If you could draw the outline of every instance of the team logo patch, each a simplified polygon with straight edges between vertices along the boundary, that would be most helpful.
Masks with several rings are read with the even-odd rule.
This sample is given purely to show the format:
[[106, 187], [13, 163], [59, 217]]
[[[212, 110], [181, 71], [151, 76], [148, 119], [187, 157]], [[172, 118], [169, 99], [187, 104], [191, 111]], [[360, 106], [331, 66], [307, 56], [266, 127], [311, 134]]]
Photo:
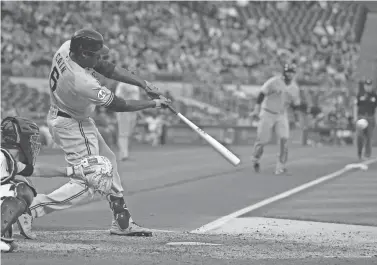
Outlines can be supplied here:
[[93, 157], [94, 158], [88, 158], [88, 162], [90, 165], [97, 164], [98, 164], [98, 159]]
[[97, 97], [101, 100], [103, 100], [106, 96], [107, 94], [105, 90], [101, 89], [98, 91]]

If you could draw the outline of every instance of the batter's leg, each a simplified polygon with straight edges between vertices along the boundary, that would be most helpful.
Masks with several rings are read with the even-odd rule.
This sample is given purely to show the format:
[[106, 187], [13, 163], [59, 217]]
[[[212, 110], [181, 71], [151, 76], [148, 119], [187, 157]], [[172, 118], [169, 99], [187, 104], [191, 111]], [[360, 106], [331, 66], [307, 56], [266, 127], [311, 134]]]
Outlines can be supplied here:
[[[82, 121], [77, 121], [73, 119], [57, 116], [56, 118], [49, 115], [47, 121], [49, 129], [55, 143], [64, 151], [66, 160], [70, 165], [78, 163], [87, 155], [99, 155], [98, 139], [97, 137], [98, 133], [93, 120], [89, 119]], [[32, 222], [33, 218], [40, 217], [52, 212], [69, 208], [88, 197], [89, 193], [88, 188], [82, 181], [72, 179], [70, 182], [49, 194], [38, 194], [30, 207], [31, 215], [27, 214], [22, 215], [19, 220], [21, 225], [21, 229], [25, 231], [31, 231]]]
[[50, 131], [55, 143], [64, 150], [66, 161], [70, 164], [76, 164], [80, 162], [85, 156], [92, 155], [98, 155], [99, 153], [98, 136], [99, 134], [93, 120], [89, 119], [83, 121], [79, 121], [58, 116], [57, 118], [48, 120], [48, 123]]
[[110, 230], [110, 234], [124, 236], [151, 236], [152, 232], [148, 229], [141, 227], [135, 223], [132, 219], [130, 212], [125, 201], [123, 192], [124, 192], [121, 179], [118, 170], [117, 160], [115, 155], [108, 146], [100, 134], [98, 135], [100, 155], [107, 157], [111, 161], [113, 165], [113, 194], [108, 195], [107, 198], [109, 202], [110, 207], [113, 213], [113, 217], [111, 226]]
[[41, 217], [45, 215], [53, 212], [67, 209], [77, 204], [85, 199], [90, 199], [90, 193], [87, 186], [82, 182], [73, 178], [71, 181], [54, 191], [48, 194], [37, 194], [32, 203], [29, 209], [28, 213], [24, 213], [23, 215], [18, 218], [18, 224], [22, 235], [26, 238], [31, 239], [35, 239], [36, 235], [32, 231], [32, 224], [34, 219]]
[[113, 166], [113, 184], [114, 188], [113, 188], [116, 193], [120, 193], [123, 194], [124, 189], [123, 189], [120, 176], [118, 170], [118, 168], [116, 156], [106, 143], [102, 136], [101, 136], [99, 132], [98, 133], [98, 134], [99, 154], [108, 158], [111, 162]]
[[278, 159], [276, 168], [275, 172], [276, 174], [280, 174], [286, 172], [286, 165], [288, 158], [288, 150], [289, 128], [289, 121], [287, 116], [285, 115], [280, 115], [277, 122], [276, 127], [276, 132], [279, 143], [279, 148]]
[[259, 162], [262, 156], [264, 151], [264, 147], [270, 140], [274, 123], [274, 115], [266, 113], [262, 113], [257, 130], [257, 137], [255, 142], [254, 147], [252, 158], [253, 165], [256, 172], [260, 172], [260, 166]]
[[89, 193], [88, 188], [84, 183], [78, 180], [73, 180], [72, 180], [59, 188], [48, 194], [37, 194], [32, 203], [30, 207], [31, 213], [33, 218], [38, 218], [53, 212], [62, 210], [67, 209], [77, 204], [83, 200], [89, 197], [90, 193]]

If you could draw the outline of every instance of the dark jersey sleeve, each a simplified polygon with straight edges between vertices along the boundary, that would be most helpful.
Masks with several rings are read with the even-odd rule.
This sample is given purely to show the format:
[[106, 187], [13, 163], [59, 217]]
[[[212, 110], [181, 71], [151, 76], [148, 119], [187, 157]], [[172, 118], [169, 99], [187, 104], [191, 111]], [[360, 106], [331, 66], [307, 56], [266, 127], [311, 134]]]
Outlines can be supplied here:
[[108, 61], [104, 60], [99, 60], [97, 64], [94, 68], [95, 71], [108, 78], [110, 78], [111, 77], [113, 73], [115, 68], [115, 64], [112, 63]]

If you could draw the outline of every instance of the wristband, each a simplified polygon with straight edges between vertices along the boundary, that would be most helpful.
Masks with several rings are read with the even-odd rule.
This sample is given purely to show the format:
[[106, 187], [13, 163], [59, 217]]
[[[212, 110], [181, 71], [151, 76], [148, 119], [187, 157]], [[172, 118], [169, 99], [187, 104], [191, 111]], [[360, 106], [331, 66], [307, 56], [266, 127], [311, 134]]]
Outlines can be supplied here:
[[161, 108], [161, 101], [159, 100], [153, 99], [155, 100], [153, 100], [156, 104], [155, 108]]
[[73, 175], [74, 175], [74, 168], [72, 165], [71, 167], [67, 167], [67, 176], [70, 177]]

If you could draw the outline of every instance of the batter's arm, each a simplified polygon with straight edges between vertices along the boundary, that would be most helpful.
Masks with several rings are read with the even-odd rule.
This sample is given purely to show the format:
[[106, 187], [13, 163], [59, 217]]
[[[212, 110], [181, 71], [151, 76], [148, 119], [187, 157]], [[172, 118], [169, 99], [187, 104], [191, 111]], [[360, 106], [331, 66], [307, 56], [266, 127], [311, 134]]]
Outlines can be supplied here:
[[157, 87], [135, 74], [135, 72], [129, 70], [116, 65], [104, 60], [100, 60], [94, 68], [94, 70], [108, 78], [116, 81], [133, 85], [137, 86], [143, 89], [152, 99], [156, 99], [160, 98], [160, 94]]
[[306, 113], [308, 110], [308, 105], [301, 100], [301, 96], [299, 87], [298, 87], [296, 83], [293, 87], [294, 91], [292, 91], [290, 105], [294, 111], [300, 111]]
[[272, 84], [276, 78], [272, 77], [264, 83], [258, 95], [256, 104], [254, 108], [254, 110], [251, 114], [251, 116], [258, 116], [260, 112], [261, 108], [261, 105], [265, 98], [270, 92]]
[[265, 97], [265, 95], [263, 91], [261, 91], [258, 96], [257, 99], [256, 105], [255, 105], [253, 113], [252, 111], [252, 116], [260, 115], [259, 114], [261, 109], [261, 105]]
[[165, 107], [169, 105], [171, 101], [163, 97], [160, 98], [162, 99], [144, 100], [125, 100], [114, 95], [113, 99], [110, 104], [105, 107], [115, 112], [132, 112], [139, 111], [144, 109], [153, 108], [158, 108]]

